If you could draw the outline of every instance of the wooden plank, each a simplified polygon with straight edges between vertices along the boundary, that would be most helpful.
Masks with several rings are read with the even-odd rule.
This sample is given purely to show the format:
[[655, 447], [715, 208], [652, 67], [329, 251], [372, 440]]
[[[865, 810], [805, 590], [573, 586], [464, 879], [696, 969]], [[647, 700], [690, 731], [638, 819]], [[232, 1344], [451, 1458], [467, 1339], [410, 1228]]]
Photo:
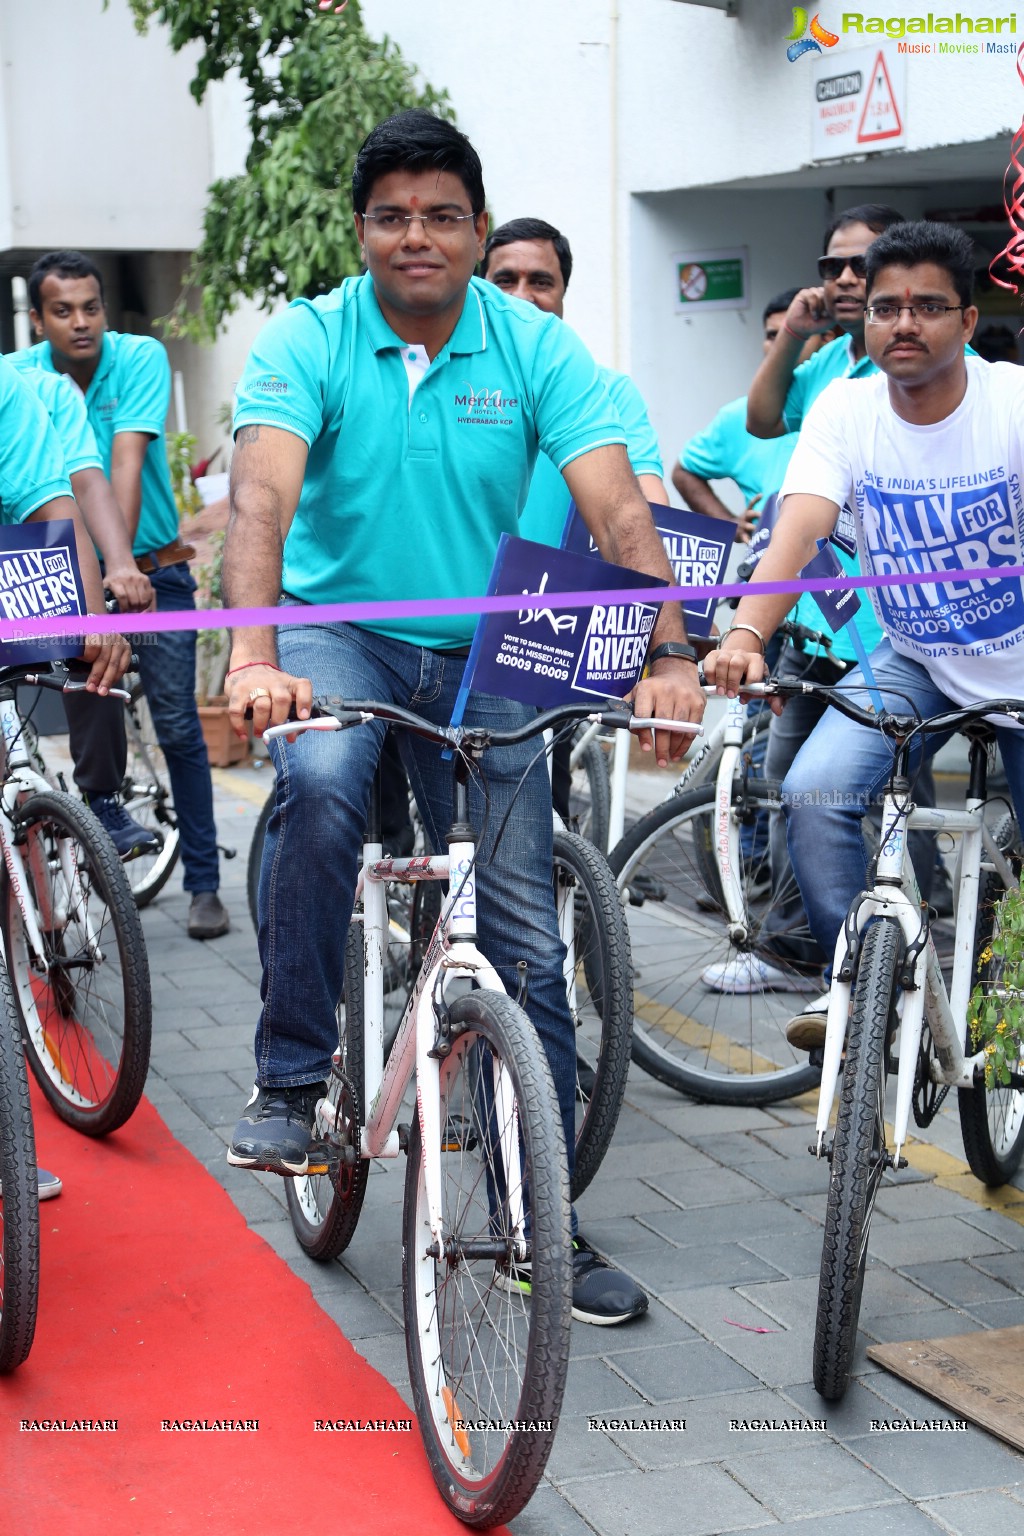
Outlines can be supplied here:
[[869, 1358], [970, 1421], [1002, 1439], [1020, 1451], [1024, 1451], [1024, 1337], [1024, 1324], [998, 1330], [983, 1330], [948, 1338], [871, 1345], [867, 1352]]

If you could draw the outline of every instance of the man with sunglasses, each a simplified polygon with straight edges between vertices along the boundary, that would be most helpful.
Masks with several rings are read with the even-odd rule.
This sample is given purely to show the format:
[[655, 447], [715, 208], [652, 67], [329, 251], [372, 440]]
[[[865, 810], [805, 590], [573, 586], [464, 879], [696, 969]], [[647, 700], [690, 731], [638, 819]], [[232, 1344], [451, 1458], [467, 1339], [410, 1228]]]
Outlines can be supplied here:
[[[770, 438], [798, 431], [813, 401], [834, 378], [862, 378], [875, 373], [877, 367], [865, 350], [864, 328], [866, 252], [877, 236], [904, 218], [897, 210], [885, 204], [856, 205], [840, 214], [825, 232], [824, 255], [817, 260], [821, 285], [800, 290], [790, 304], [777, 337], [754, 378], [748, 396], [747, 430], [756, 437]], [[803, 363], [799, 361], [807, 339], [837, 328], [840, 334]]]
[[[952, 225], [916, 221], [891, 228], [872, 245], [867, 258], [866, 346], [881, 373], [863, 383], [835, 380], [812, 407], [785, 479], [782, 513], [729, 635], [705, 666], [710, 679], [729, 697], [764, 675], [763, 647], [789, 603], [787, 594], [758, 595], [758, 583], [792, 582], [833, 528], [843, 505], [852, 507], [863, 568], [879, 575], [935, 573], [934, 582], [871, 588], [871, 597], [886, 637], [871, 655], [872, 671], [883, 696], [927, 718], [951, 707], [1019, 694], [1024, 637], [1024, 584], [1018, 574], [979, 580], [972, 572], [1024, 564], [1024, 375], [1017, 366], [964, 355], [979, 315], [971, 300], [976, 256], [969, 237]], [[888, 778], [893, 754], [888, 740], [828, 712], [797, 756], [783, 784], [791, 857], [815, 938], [829, 956], [850, 904], [867, 879], [861, 824], [866, 808]], [[1024, 811], [1024, 731], [1001, 724], [996, 730], [1018, 819]], [[797, 1048], [813, 1049], [823, 1044], [827, 999], [819, 999], [792, 1022], [786, 1035]]]

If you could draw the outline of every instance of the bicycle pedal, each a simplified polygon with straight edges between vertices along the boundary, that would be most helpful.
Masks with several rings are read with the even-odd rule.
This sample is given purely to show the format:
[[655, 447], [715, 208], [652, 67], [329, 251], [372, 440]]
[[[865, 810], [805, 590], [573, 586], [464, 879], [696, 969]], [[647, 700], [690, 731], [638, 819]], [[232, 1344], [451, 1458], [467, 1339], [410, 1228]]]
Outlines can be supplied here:
[[442, 1152], [475, 1151], [479, 1146], [479, 1138], [470, 1123], [460, 1116], [449, 1115], [442, 1130], [441, 1147]]

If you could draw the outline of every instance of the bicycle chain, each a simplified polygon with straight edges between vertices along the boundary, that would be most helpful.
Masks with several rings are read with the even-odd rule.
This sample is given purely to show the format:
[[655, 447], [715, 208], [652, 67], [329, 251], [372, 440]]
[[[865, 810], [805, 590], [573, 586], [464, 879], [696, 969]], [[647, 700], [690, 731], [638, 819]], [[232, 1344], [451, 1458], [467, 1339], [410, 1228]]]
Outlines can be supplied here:
[[913, 1095], [913, 1115], [917, 1127], [925, 1128], [932, 1123], [949, 1091], [948, 1083], [939, 1088], [931, 1079], [929, 1068], [932, 1052], [932, 1038], [930, 1030], [926, 1023], [923, 1027], [915, 1073]]

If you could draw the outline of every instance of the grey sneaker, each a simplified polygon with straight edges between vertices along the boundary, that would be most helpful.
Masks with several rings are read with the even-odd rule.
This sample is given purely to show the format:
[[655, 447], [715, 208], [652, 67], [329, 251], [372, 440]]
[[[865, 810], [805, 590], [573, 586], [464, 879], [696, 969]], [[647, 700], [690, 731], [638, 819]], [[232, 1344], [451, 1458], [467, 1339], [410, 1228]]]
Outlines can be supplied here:
[[189, 937], [199, 940], [214, 939], [227, 933], [230, 927], [230, 917], [216, 891], [195, 893], [192, 898], [189, 911], [188, 924]]
[[227, 1162], [233, 1166], [266, 1171], [288, 1176], [302, 1176], [311, 1171], [308, 1154], [314, 1143], [314, 1128], [317, 1103], [327, 1094], [327, 1084], [319, 1083], [289, 1087], [255, 1087], [244, 1114], [237, 1124], [227, 1155]]

